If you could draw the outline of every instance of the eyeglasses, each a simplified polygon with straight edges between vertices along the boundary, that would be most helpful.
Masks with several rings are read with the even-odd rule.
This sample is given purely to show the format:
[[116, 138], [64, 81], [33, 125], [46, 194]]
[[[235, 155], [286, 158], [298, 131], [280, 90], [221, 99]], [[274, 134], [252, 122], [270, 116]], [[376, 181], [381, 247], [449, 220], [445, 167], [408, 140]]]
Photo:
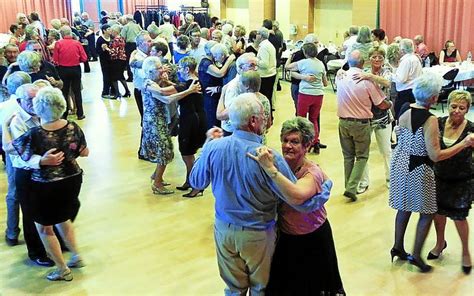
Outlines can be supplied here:
[[384, 60], [384, 57], [382, 56], [371, 56], [370, 59], [373, 60]]

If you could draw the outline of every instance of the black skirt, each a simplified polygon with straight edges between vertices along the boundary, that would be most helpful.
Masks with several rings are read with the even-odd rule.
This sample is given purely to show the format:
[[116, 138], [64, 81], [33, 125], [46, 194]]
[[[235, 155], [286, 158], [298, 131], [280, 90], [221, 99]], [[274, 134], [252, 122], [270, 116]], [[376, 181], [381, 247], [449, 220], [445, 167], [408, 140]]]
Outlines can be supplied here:
[[345, 295], [338, 267], [337, 258], [331, 229], [328, 219], [318, 229], [311, 233], [304, 235], [291, 235], [280, 232], [272, 262], [269, 282], [266, 289], [266, 295], [296, 295], [300, 296], [305, 295]]
[[64, 222], [76, 216], [80, 206], [80, 203], [78, 197], [80, 192], [82, 181], [82, 173], [62, 180], [51, 182], [38, 182], [32, 181], [32, 195], [31, 199], [33, 220], [38, 223], [45, 226], [53, 225]]
[[125, 60], [111, 60], [110, 63], [110, 80], [113, 81], [125, 80], [124, 75], [124, 71], [126, 70], [126, 66], [127, 64]]

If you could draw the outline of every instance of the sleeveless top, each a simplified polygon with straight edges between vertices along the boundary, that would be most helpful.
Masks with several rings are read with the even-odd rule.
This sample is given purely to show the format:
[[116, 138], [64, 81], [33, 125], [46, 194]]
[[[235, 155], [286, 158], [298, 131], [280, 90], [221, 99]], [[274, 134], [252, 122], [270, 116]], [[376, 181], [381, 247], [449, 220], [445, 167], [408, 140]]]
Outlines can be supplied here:
[[445, 49], [443, 49], [444, 54], [445, 54], [443, 63], [444, 62], [456, 62], [457, 50], [457, 49], [454, 50], [451, 55], [449, 55], [447, 54], [447, 50]]

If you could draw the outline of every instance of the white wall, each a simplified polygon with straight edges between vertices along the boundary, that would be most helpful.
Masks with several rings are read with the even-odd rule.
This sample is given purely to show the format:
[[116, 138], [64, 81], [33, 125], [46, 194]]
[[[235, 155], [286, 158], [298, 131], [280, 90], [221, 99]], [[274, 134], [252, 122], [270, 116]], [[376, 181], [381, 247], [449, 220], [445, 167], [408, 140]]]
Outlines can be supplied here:
[[280, 26], [280, 31], [282, 31], [285, 40], [290, 38], [289, 34], [290, 16], [290, 2], [292, 1], [286, 0], [277, 0], [275, 1], [276, 11], [276, 20], [279, 22]]

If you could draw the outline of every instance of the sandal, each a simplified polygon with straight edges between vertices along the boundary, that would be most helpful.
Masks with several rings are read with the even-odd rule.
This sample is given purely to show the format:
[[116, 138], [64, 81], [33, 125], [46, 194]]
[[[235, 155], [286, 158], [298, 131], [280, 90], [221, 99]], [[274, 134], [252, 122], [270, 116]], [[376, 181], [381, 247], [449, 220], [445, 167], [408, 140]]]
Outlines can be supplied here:
[[163, 187], [163, 188], [156, 187], [153, 183], [151, 186], [154, 195], [155, 194], [162, 195], [166, 195], [173, 194], [174, 192], [173, 190], [169, 190], [169, 189]]
[[67, 269], [63, 271], [57, 269], [51, 272], [47, 275], [47, 279], [51, 281], [58, 281], [62, 280], [67, 281], [72, 281], [73, 278], [72, 273], [70, 269]]

